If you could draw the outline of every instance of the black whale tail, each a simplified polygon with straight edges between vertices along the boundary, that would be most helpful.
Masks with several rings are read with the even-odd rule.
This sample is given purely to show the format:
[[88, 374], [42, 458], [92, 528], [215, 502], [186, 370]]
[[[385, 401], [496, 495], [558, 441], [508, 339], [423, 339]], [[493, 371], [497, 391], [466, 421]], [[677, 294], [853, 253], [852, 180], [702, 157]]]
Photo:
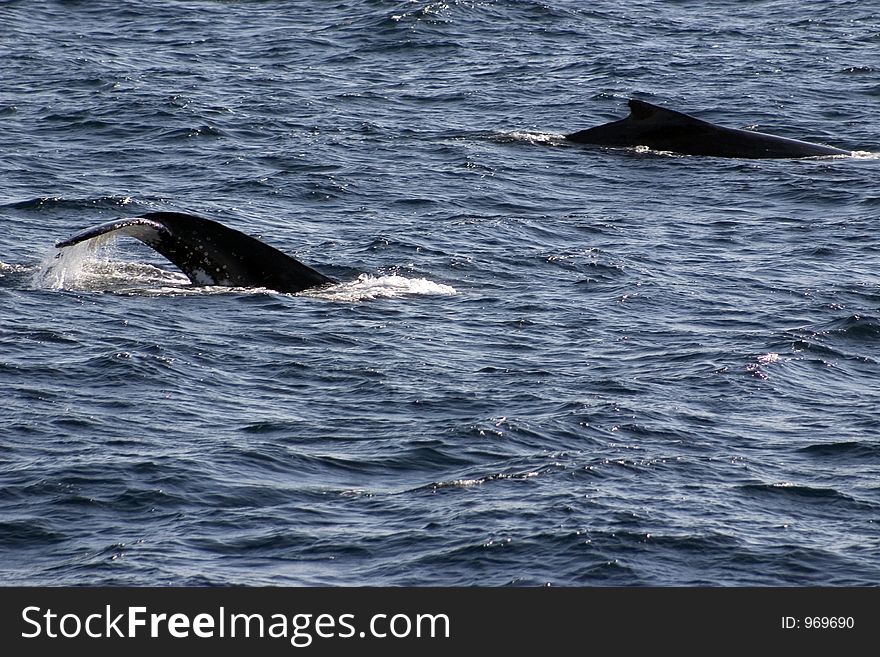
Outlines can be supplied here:
[[212, 220], [192, 215], [173, 212], [155, 212], [136, 217], [121, 219], [90, 228], [55, 244], [60, 249], [106, 234], [126, 235], [137, 239], [151, 247], [174, 264], [196, 285], [215, 285], [245, 287], [263, 287], [281, 292], [294, 293], [337, 281], [313, 269], [264, 242]]

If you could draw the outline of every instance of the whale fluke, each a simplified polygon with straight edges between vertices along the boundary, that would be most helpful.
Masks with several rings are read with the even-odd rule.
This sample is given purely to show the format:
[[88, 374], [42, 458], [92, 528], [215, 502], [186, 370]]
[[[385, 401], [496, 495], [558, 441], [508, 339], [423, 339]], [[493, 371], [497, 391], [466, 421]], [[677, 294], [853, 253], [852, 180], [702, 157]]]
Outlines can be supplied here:
[[55, 247], [62, 248], [110, 233], [133, 237], [148, 245], [173, 263], [196, 285], [213, 285], [243, 287], [263, 287], [281, 292], [294, 293], [336, 281], [262, 241], [212, 220], [193, 215], [174, 212], [153, 212], [136, 217], [119, 219], [90, 228], [57, 243]]

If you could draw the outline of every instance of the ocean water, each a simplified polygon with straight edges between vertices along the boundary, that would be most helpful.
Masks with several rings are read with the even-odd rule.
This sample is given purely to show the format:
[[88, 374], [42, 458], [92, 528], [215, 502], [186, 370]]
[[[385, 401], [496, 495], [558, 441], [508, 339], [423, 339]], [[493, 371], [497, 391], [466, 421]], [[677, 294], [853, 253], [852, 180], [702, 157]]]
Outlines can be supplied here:
[[[37, 2], [0, 1], [0, 181], [0, 574], [7, 585], [461, 585], [836, 586], [880, 583], [880, 204], [880, 7], [860, 1], [448, 0]], [[294, 296], [264, 290], [197, 287], [144, 245], [123, 239], [57, 251], [53, 243], [98, 222], [160, 209], [197, 213], [259, 237], [343, 282]], [[625, 116], [631, 96], [719, 122], [854, 150], [854, 157], [795, 160], [720, 159], [568, 144], [561, 135]]]

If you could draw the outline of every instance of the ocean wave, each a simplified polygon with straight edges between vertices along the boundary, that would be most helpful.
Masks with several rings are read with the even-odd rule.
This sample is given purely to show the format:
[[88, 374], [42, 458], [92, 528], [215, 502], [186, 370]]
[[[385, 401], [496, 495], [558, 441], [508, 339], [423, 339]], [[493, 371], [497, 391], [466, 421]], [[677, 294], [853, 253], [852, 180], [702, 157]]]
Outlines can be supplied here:
[[880, 336], [880, 318], [870, 315], [856, 314], [834, 320], [817, 329], [796, 329], [785, 332], [791, 341], [794, 353], [804, 352], [818, 357], [828, 362], [839, 359], [869, 363], [873, 364], [878, 361], [871, 350]]
[[739, 486], [740, 490], [750, 495], [766, 499], [786, 500], [799, 506], [803, 504], [816, 504], [824, 507], [841, 506], [869, 510], [876, 510], [879, 506], [870, 502], [859, 500], [833, 488], [819, 487], [796, 484], [788, 481], [769, 484], [748, 484]]
[[126, 206], [133, 202], [133, 198], [129, 196], [116, 196], [110, 195], [106, 196], [75, 198], [70, 198], [62, 196], [42, 196], [5, 203], [2, 207], [15, 210], [34, 211], [56, 210], [89, 209], [112, 209]]
[[861, 314], [854, 314], [847, 317], [832, 322], [827, 328], [827, 332], [833, 335], [857, 342], [868, 342], [875, 345], [877, 338], [880, 338], [880, 318], [871, 315]]
[[844, 442], [820, 443], [809, 445], [798, 450], [799, 453], [812, 457], [842, 461], [851, 461], [865, 463], [877, 463], [880, 459], [880, 444], [857, 441], [842, 441]]
[[28, 548], [34, 545], [44, 546], [55, 543], [60, 543], [66, 538], [65, 534], [48, 527], [45, 521], [33, 518], [0, 522], [0, 546], [18, 549]]

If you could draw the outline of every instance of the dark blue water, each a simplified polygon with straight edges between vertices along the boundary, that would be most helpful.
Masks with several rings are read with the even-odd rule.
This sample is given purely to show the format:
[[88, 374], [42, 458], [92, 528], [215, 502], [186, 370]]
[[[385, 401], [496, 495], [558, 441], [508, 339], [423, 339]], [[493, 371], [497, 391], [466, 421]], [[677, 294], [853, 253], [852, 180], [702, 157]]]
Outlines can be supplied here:
[[[880, 94], [880, 8], [852, 1], [576, 1], [54, 2], [0, 2], [0, 390], [0, 573], [5, 584], [734, 585], [873, 585], [880, 580], [880, 163], [876, 109]], [[196, 288], [156, 253], [126, 240], [94, 252], [78, 248], [53, 261], [55, 241], [103, 221], [155, 210], [194, 211], [259, 237], [344, 282], [328, 290], [291, 296], [259, 290]], [[559, 135], [625, 116], [632, 95], [713, 121], [858, 150], [852, 158], [756, 161], [682, 156], [566, 145]]]

